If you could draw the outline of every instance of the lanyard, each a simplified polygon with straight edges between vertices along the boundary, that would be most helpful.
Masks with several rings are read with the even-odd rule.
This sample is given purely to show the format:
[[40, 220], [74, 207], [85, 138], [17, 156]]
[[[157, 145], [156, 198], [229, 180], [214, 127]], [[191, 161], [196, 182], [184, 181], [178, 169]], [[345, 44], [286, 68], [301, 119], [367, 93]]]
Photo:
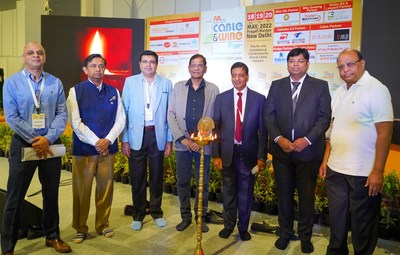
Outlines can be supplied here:
[[45, 78], [44, 74], [43, 76], [39, 91], [39, 95], [37, 97], [33, 88], [33, 86], [30, 80], [25, 73], [24, 69], [22, 72], [26, 78], [29, 85], [30, 90], [33, 98], [37, 113], [39, 113], [40, 105], [40, 99], [43, 92], [44, 86]]
[[146, 105], [147, 109], [151, 108], [150, 107], [150, 106], [152, 99], [152, 93], [154, 82], [152, 83], [148, 83], [146, 79], [144, 79], [145, 83], [145, 89]]

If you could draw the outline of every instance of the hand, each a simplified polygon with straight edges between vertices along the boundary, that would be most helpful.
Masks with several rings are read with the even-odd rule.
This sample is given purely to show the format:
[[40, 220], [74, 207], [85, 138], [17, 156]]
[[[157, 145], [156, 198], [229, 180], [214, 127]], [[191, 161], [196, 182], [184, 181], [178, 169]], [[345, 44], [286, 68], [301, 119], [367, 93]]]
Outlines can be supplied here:
[[165, 157], [169, 157], [171, 155], [172, 151], [172, 142], [166, 142], [164, 154]]
[[295, 140], [293, 144], [294, 146], [294, 151], [299, 152], [300, 152], [304, 149], [309, 146], [309, 144], [307, 140], [303, 137], [301, 138], [299, 138]]
[[47, 159], [47, 155], [49, 154], [53, 156], [54, 155], [52, 151], [49, 149], [50, 143], [48, 139], [46, 137], [42, 136], [38, 136], [32, 139], [32, 148], [35, 150], [38, 157], [41, 158]]
[[365, 187], [369, 187], [369, 188], [368, 192], [369, 196], [374, 196], [382, 192], [383, 186], [383, 171], [375, 170], [373, 169], [368, 177], [366, 182]]
[[121, 145], [122, 149], [122, 153], [127, 157], [129, 158], [130, 156], [130, 147], [129, 142], [122, 142]]
[[215, 157], [214, 160], [214, 168], [216, 168], [218, 170], [222, 170], [222, 161], [221, 157]]
[[280, 137], [278, 140], [278, 145], [282, 148], [284, 152], [288, 153], [292, 152], [295, 148], [293, 143], [291, 143], [288, 139], [284, 137]]
[[202, 147], [190, 139], [186, 138], [185, 138], [181, 141], [181, 145], [182, 143], [189, 151], [193, 151], [198, 152], [201, 148]]
[[95, 147], [96, 151], [100, 154], [104, 156], [108, 155], [108, 150], [110, 143], [111, 142], [107, 139], [103, 138], [104, 139], [100, 139], [96, 142]]
[[257, 163], [259, 172], [265, 169], [266, 165], [266, 161], [262, 159], [257, 159]]
[[326, 175], [327, 164], [323, 162], [320, 167], [319, 170], [319, 174], [322, 179], [325, 179]]

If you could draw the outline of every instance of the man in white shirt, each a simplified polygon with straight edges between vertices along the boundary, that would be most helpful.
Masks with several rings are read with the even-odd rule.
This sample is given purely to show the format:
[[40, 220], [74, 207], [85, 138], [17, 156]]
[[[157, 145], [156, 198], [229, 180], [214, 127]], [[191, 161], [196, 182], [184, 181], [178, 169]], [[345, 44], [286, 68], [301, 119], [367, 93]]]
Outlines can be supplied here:
[[331, 128], [328, 133], [327, 144], [323, 162], [320, 168], [320, 176], [326, 179], [327, 192], [328, 196], [330, 221], [335, 223], [330, 226], [331, 231], [327, 254], [348, 254], [347, 239], [347, 227], [349, 223], [349, 212], [351, 219], [352, 242], [355, 254], [369, 255], [373, 253], [377, 242], [383, 180], [383, 174], [386, 160], [388, 155], [393, 127], [393, 111], [390, 94], [387, 88], [365, 70], [365, 61], [361, 53], [356, 50], [348, 49], [340, 52], [337, 62], [340, 77], [346, 82], [336, 90], [332, 101], [332, 117]]
[[106, 237], [111, 237], [115, 234], [109, 227], [109, 217], [111, 209], [113, 194], [113, 181], [115, 154], [118, 150], [118, 137], [125, 125], [125, 114], [118, 90], [102, 81], [106, 66], [106, 60], [99, 54], [91, 54], [83, 61], [83, 70], [88, 77], [86, 81], [80, 83], [71, 88], [67, 102], [69, 111], [70, 122], [73, 129], [73, 158], [72, 175], [73, 197], [73, 215], [72, 226], [77, 232], [71, 240], [76, 243], [81, 243], [86, 237], [88, 230], [87, 222], [90, 206], [90, 201], [93, 179], [96, 178], [96, 211], [95, 228], [97, 233]]

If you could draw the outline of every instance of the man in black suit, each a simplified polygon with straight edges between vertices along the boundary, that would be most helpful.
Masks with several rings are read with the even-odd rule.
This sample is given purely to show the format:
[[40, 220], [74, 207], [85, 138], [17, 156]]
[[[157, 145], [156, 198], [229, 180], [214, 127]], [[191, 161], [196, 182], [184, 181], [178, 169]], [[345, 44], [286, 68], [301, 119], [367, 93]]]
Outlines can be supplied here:
[[267, 135], [263, 118], [266, 97], [246, 87], [249, 77], [248, 68], [244, 63], [238, 62], [231, 66], [231, 80], [234, 87], [226, 92], [217, 95], [214, 107], [214, 113], [213, 117], [215, 124], [215, 128], [218, 135], [218, 139], [213, 145], [214, 168], [218, 169], [222, 169], [223, 193], [224, 221], [224, 227], [218, 235], [222, 238], [228, 238], [232, 233], [238, 218], [238, 227], [240, 238], [244, 241], [250, 240], [251, 236], [248, 231], [249, 222], [253, 197], [254, 183], [254, 176], [251, 170], [254, 168], [260, 170], [265, 168], [265, 163], [267, 155]]
[[303, 253], [311, 253], [314, 249], [311, 239], [314, 215], [314, 194], [319, 167], [322, 161], [325, 145], [325, 133], [330, 123], [331, 109], [330, 105], [331, 99], [327, 82], [322, 80], [311, 77], [306, 73], [309, 67], [309, 52], [303, 48], [295, 48], [288, 53], [287, 60], [287, 68], [290, 75], [279, 80], [273, 81], [267, 99], [265, 110], [265, 122], [269, 133], [270, 151], [273, 157], [272, 162], [277, 182], [278, 194], [278, 219], [281, 231], [279, 239], [274, 243], [278, 249], [285, 250], [293, 233], [294, 215], [294, 192], [297, 188], [299, 203], [298, 235], [301, 241], [301, 249]]

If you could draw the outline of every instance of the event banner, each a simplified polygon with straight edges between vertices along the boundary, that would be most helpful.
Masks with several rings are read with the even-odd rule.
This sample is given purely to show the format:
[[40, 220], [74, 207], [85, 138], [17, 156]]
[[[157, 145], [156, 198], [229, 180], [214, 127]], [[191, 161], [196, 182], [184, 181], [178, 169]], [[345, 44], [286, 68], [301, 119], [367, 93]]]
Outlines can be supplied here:
[[[188, 79], [187, 65], [190, 54], [199, 52], [207, 58], [208, 71], [205, 78], [219, 86], [221, 91], [231, 88], [230, 71], [232, 64], [238, 61], [244, 62], [249, 66], [250, 74], [249, 87], [267, 96], [271, 81], [288, 76], [286, 61], [288, 52], [295, 47], [307, 48], [310, 53], [310, 67], [307, 74], [328, 81], [332, 92], [342, 83], [336, 67], [336, 60], [339, 53], [346, 48], [360, 48], [362, 7], [362, 0], [348, 1], [334, 0], [328, 1], [316, 0], [314, 1], [301, 1], [278, 3], [201, 12], [185, 19], [178, 15], [169, 16], [165, 19], [152, 18], [147, 20], [150, 25], [149, 46], [163, 57], [164, 62], [160, 62], [159, 70], [175, 82], [182, 79]], [[174, 30], [168, 27], [161, 28], [156, 25], [164, 24], [174, 25], [173, 20], [180, 20], [182, 27], [191, 27], [198, 23], [199, 29], [192, 28], [193, 32], [187, 33], [187, 30], [175, 30], [174, 34], [169, 32]], [[174, 50], [169, 48], [176, 41], [184, 38], [190, 38], [181, 47], [178, 43], [178, 49]], [[195, 38], [196, 32], [199, 37]]]
[[162, 16], [160, 17], [154, 17], [146, 19], [146, 25], [147, 37], [146, 48], [155, 51], [159, 56], [159, 64], [158, 73], [163, 75], [170, 79], [175, 83], [181, 79], [188, 79], [186, 69], [188, 62], [191, 56], [199, 52], [199, 38], [200, 20], [199, 13], [187, 13], [189, 14]]

